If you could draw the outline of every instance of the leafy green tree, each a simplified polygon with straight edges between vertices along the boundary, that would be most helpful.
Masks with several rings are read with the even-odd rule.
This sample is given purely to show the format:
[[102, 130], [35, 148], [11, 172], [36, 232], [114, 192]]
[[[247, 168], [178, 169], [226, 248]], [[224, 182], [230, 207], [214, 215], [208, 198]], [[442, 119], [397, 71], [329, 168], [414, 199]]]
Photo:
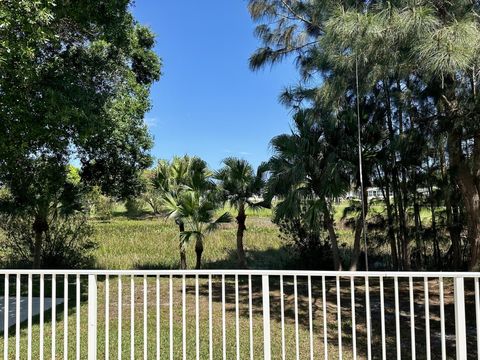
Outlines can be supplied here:
[[220, 181], [220, 188], [227, 203], [238, 211], [236, 216], [237, 226], [237, 232], [236, 236], [238, 263], [240, 268], [246, 268], [247, 264], [246, 259], [243, 242], [244, 233], [246, 229], [246, 209], [249, 207], [255, 209], [262, 206], [266, 206], [265, 202], [256, 198], [261, 195], [265, 182], [265, 166], [260, 166], [255, 173], [254, 169], [246, 160], [230, 157], [223, 160], [224, 167], [215, 173], [214, 177]]
[[129, 1], [99, 1], [89, 0], [80, 2], [62, 1], [22, 1], [7, 0], [0, 3], [0, 73], [0, 118], [0, 184], [8, 186], [17, 207], [34, 216], [33, 226], [36, 238], [34, 267], [39, 267], [41, 243], [48, 231], [48, 217], [52, 207], [66, 190], [67, 165], [74, 156], [81, 164], [80, 174], [83, 182], [100, 185], [104, 193], [124, 198], [138, 187], [138, 172], [150, 165], [151, 159], [148, 152], [153, 143], [142, 118], [150, 106], [148, 97], [150, 85], [160, 77], [160, 61], [153, 51], [154, 37], [151, 31], [135, 22], [129, 10]]

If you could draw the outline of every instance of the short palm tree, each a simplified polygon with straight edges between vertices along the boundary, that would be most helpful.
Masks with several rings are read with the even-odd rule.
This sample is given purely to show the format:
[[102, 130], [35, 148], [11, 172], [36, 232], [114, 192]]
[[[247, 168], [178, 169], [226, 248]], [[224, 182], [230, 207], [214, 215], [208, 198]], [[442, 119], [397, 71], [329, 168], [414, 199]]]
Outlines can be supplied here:
[[202, 194], [200, 191], [190, 190], [186, 190], [177, 198], [168, 195], [165, 200], [165, 207], [168, 211], [169, 216], [177, 221], [178, 218], [184, 223], [185, 228], [180, 235], [180, 245], [183, 249], [193, 238], [195, 241], [196, 263], [196, 269], [200, 269], [202, 265], [202, 256], [204, 248], [203, 243], [207, 234], [217, 229], [220, 224], [231, 222], [231, 215], [227, 212], [223, 213], [222, 215], [215, 219], [215, 213], [220, 203], [213, 192], [207, 192]]
[[[159, 161], [155, 170], [155, 174], [152, 179], [152, 184], [158, 195], [162, 204], [162, 210], [171, 216], [172, 206], [180, 207], [180, 202], [182, 198], [182, 194], [189, 191], [194, 191], [200, 194], [206, 193], [215, 188], [215, 184], [211, 181], [211, 173], [208, 169], [206, 162], [197, 157], [182, 156], [184, 157], [174, 157], [170, 162], [163, 160]], [[185, 222], [179, 211], [173, 217], [179, 230], [180, 269], [186, 269], [187, 265], [186, 258], [185, 243], [182, 239], [182, 235], [185, 231]]]
[[266, 204], [262, 201], [256, 201], [254, 198], [260, 194], [265, 184], [264, 178], [265, 170], [265, 166], [261, 165], [255, 174], [252, 166], [246, 160], [230, 157], [223, 160], [224, 167], [215, 173], [214, 177], [220, 181], [220, 188], [227, 203], [238, 211], [236, 216], [237, 226], [237, 232], [236, 237], [237, 247], [238, 265], [241, 269], [247, 267], [245, 252], [243, 242], [244, 231], [246, 230], [246, 207], [257, 208]]

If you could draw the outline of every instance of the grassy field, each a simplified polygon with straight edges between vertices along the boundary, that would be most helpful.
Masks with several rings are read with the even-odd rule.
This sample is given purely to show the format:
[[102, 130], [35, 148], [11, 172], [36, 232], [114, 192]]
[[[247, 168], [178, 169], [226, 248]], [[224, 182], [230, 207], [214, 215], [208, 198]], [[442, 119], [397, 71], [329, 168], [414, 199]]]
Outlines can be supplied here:
[[[178, 227], [170, 220], [154, 218], [141, 220], [135, 220], [124, 218], [117, 218], [109, 222], [94, 222], [95, 232], [95, 239], [99, 246], [94, 255], [97, 268], [106, 269], [177, 269], [179, 265], [178, 232]], [[288, 265], [289, 255], [284, 247], [284, 243], [279, 239], [277, 227], [271, 223], [268, 217], [247, 218], [247, 230], [244, 241], [250, 266], [254, 268], [271, 269], [279, 269]], [[236, 224], [232, 223], [224, 226], [216, 232], [208, 235], [204, 243], [203, 263], [205, 268], [236, 268]], [[187, 245], [187, 260], [189, 268], [194, 268], [195, 262], [194, 242]]]

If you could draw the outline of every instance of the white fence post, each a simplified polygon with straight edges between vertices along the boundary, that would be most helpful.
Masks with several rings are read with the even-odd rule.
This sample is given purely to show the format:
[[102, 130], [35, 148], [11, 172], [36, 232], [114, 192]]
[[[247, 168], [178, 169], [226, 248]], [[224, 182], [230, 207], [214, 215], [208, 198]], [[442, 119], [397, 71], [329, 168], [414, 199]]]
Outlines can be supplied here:
[[271, 350], [270, 327], [270, 310], [269, 287], [269, 275], [262, 275], [262, 284], [263, 306], [263, 310], [264, 344], [264, 360], [271, 360]]
[[88, 360], [97, 360], [97, 276], [89, 274], [88, 277]]
[[455, 318], [456, 340], [456, 360], [467, 360], [466, 334], [465, 307], [464, 286], [464, 281], [463, 277], [454, 277], [454, 294]]

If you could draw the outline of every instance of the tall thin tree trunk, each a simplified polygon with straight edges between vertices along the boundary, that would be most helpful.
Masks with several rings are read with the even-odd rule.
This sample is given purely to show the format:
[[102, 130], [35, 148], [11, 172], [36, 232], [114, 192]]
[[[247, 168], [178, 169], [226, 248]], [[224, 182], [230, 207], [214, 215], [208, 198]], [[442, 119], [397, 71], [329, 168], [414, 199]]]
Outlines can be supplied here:
[[342, 269], [342, 265], [340, 259], [337, 237], [335, 231], [334, 224], [332, 216], [329, 211], [326, 211], [324, 215], [325, 219], [324, 219], [327, 230], [329, 235], [329, 239], [331, 243], [334, 266], [335, 270], [341, 271]]
[[32, 227], [35, 234], [34, 250], [33, 267], [35, 269], [39, 269], [41, 266], [41, 261], [42, 249], [43, 237], [44, 233], [48, 230], [48, 222], [46, 216], [40, 215], [42, 214], [37, 214]]
[[420, 206], [418, 202], [418, 197], [416, 188], [415, 186], [413, 194], [414, 217], [415, 229], [415, 238], [417, 250], [416, 254], [417, 266], [420, 269], [424, 269], [424, 258], [423, 254], [425, 250], [423, 240], [421, 236], [421, 225], [420, 210]]
[[204, 249], [203, 245], [203, 241], [201, 237], [202, 236], [197, 236], [195, 245], [196, 259], [196, 269], [201, 269], [202, 263], [202, 254]]
[[391, 251], [392, 263], [394, 269], [399, 271], [398, 264], [398, 258], [396, 241], [394, 229], [394, 222], [391, 202], [390, 201], [390, 182], [385, 175], [385, 191], [384, 198], [386, 206], [387, 214], [387, 234], [389, 239]]
[[180, 235], [179, 238], [180, 261], [180, 269], [184, 270], [187, 269], [186, 252], [185, 246], [181, 238], [181, 234], [185, 231], [185, 229], [183, 221], [179, 220], [176, 221], [176, 222], [179, 228]]
[[366, 187], [363, 192], [363, 196], [364, 202], [362, 205], [365, 216], [364, 220], [362, 213], [358, 216], [355, 226], [354, 241], [354, 246], [351, 259], [350, 267], [350, 271], [356, 271], [358, 267], [361, 249], [361, 241], [364, 227], [366, 218], [368, 211], [368, 201]]
[[238, 214], [236, 218], [237, 222], [237, 232], [236, 236], [237, 248], [238, 264], [239, 268], [247, 268], [246, 259], [243, 242], [244, 231], [247, 229], [245, 224], [246, 220], [245, 207], [243, 201], [239, 206]]

